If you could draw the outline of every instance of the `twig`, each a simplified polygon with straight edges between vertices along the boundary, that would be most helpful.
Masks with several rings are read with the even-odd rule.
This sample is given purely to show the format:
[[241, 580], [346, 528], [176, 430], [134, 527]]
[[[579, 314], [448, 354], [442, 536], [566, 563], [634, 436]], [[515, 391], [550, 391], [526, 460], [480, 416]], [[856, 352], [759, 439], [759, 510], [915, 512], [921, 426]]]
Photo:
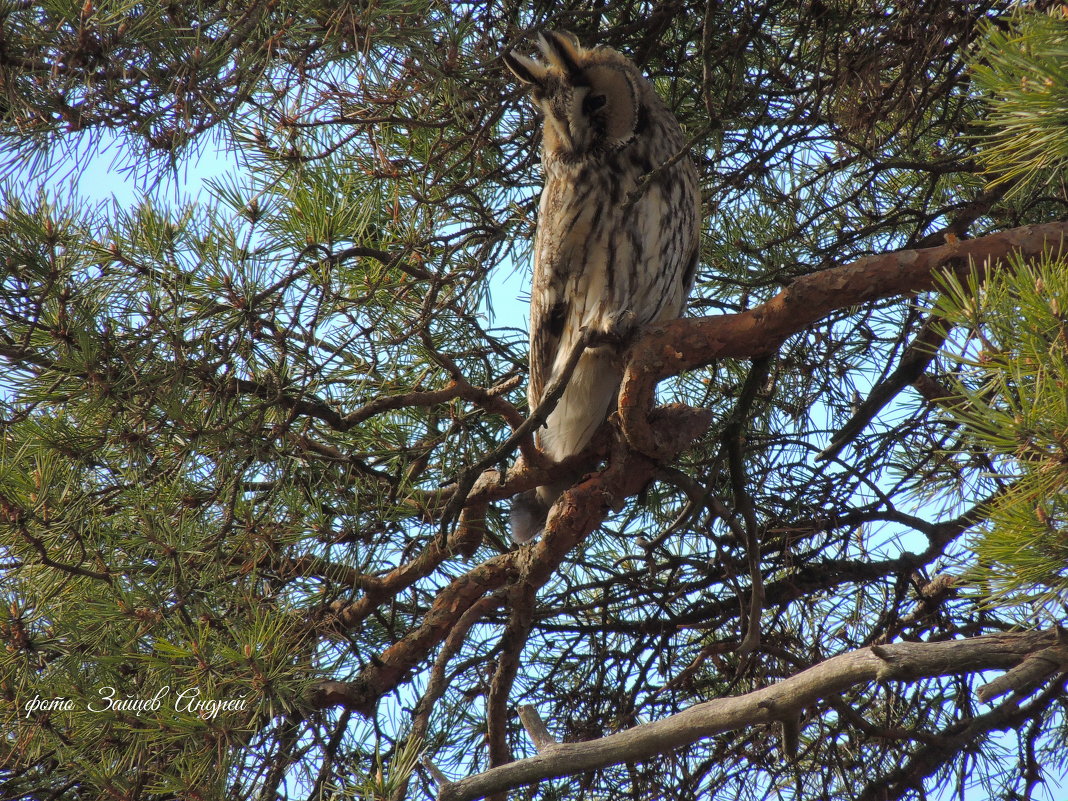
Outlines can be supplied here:
[[927, 368], [944, 342], [948, 332], [946, 324], [937, 317], [931, 316], [923, 325], [920, 332], [902, 356], [898, 366], [890, 376], [872, 389], [867, 398], [838, 432], [827, 447], [816, 456], [817, 460], [826, 460], [837, 456], [846, 445], [853, 440], [900, 391], [917, 380]]

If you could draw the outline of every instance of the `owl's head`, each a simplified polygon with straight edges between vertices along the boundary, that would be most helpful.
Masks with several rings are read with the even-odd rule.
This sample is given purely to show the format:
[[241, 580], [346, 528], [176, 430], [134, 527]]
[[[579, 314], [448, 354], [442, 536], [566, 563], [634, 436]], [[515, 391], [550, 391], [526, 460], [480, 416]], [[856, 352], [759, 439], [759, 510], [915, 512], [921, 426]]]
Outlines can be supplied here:
[[652, 91], [632, 63], [622, 55], [608, 47], [583, 48], [572, 34], [562, 31], [540, 33], [537, 42], [544, 61], [537, 61], [513, 51], [504, 53], [504, 61], [519, 80], [529, 87], [532, 99], [544, 114], [543, 149], [547, 152], [576, 159], [592, 153], [615, 151], [623, 147], [636, 137], [644, 120], [642, 103], [643, 95]]

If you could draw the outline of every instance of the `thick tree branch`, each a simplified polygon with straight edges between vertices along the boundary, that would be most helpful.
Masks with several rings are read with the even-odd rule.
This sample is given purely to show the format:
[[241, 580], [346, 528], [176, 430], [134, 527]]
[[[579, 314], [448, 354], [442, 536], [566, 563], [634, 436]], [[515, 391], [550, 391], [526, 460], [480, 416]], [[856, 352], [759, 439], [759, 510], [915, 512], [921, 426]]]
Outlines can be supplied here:
[[639, 726], [593, 741], [552, 745], [537, 755], [441, 786], [437, 801], [469, 801], [508, 789], [665, 753], [721, 732], [778, 721], [784, 710], [797, 710], [824, 698], [837, 696], [851, 687], [873, 681], [911, 681], [922, 678], [1010, 668], [1056, 643], [1056, 633], [1051, 630], [990, 635], [962, 640], [922, 643], [906, 642], [864, 649], [836, 656], [781, 682], [741, 696], [711, 700], [664, 719]]
[[619, 412], [625, 437], [636, 449], [660, 459], [664, 455], [646, 421], [658, 380], [709, 364], [717, 358], [753, 358], [771, 353], [789, 336], [799, 332], [834, 311], [888, 297], [931, 289], [939, 273], [949, 270], [962, 275], [974, 265], [988, 269], [1001, 269], [1009, 256], [1018, 255], [1031, 260], [1049, 252], [1063, 253], [1068, 232], [1068, 221], [1026, 226], [964, 242], [958, 241], [939, 247], [871, 256], [843, 266], [803, 276], [767, 302], [739, 314], [676, 320], [651, 329], [631, 348], [619, 398]]

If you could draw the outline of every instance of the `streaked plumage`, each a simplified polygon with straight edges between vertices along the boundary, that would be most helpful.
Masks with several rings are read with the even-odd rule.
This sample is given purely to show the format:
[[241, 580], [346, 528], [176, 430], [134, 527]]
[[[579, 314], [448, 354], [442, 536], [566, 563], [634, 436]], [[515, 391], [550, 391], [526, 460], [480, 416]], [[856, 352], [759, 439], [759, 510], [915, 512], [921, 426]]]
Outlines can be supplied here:
[[[684, 151], [686, 141], [679, 124], [630, 60], [608, 47], [583, 48], [565, 31], [539, 35], [540, 62], [512, 52], [503, 57], [511, 70], [529, 89], [543, 116], [542, 160], [544, 180], [536, 234], [530, 318], [530, 371], [527, 400], [533, 410], [585, 327], [612, 335], [626, 335], [636, 328], [680, 316], [693, 283], [698, 256], [699, 193], [696, 169]], [[536, 439], [540, 448], [556, 461], [582, 451], [615, 402], [622, 374], [620, 348], [607, 344], [584, 352], [563, 396]], [[567, 485], [554, 484], [517, 499], [512, 511], [512, 538], [522, 543], [539, 533], [547, 511]], [[636, 198], [628, 198], [648, 175], [648, 182]]]

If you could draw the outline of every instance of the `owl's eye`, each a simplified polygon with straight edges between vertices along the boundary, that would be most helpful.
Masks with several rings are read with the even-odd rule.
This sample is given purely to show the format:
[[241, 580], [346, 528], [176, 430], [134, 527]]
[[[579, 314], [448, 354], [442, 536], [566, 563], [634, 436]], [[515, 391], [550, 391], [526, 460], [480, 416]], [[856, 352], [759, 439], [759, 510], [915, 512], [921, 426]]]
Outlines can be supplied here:
[[586, 96], [583, 101], [583, 111], [586, 115], [591, 114], [605, 105], [607, 99], [605, 94], [592, 94]]

